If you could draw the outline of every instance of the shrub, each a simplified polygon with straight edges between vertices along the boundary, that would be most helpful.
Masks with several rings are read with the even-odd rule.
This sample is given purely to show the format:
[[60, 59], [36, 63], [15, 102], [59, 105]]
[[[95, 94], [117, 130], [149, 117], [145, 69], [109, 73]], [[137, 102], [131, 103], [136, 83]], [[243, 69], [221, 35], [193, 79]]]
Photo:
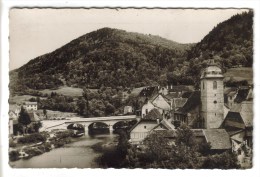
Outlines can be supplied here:
[[26, 147], [28, 148], [24, 148], [24, 152], [28, 154], [29, 156], [30, 157], [31, 157], [42, 154], [46, 151], [40, 149], [37, 147]]
[[67, 130], [65, 131], [56, 132], [56, 134], [55, 132], [56, 138], [61, 139], [67, 138], [72, 136], [73, 135], [73, 131], [71, 130]]
[[23, 137], [21, 137], [18, 139], [18, 143], [26, 144], [27, 143], [34, 143], [41, 142], [45, 142], [47, 138], [45, 133], [32, 133], [34, 134], [27, 135]]
[[9, 160], [11, 161], [15, 161], [19, 159], [19, 152], [17, 150], [13, 150], [9, 152]]
[[9, 147], [16, 147], [16, 143], [12, 140], [9, 140]]

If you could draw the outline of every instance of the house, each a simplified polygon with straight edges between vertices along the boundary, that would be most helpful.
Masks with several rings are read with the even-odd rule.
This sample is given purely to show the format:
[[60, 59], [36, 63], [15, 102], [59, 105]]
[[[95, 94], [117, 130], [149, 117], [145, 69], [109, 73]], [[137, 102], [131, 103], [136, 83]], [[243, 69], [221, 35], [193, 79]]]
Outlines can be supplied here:
[[186, 85], [175, 85], [171, 84], [166, 87], [168, 89], [168, 93], [177, 93], [182, 94], [186, 92], [194, 91], [194, 86], [188, 85], [190, 86]]
[[[201, 103], [200, 96], [200, 91], [194, 91], [186, 101], [182, 107], [181, 107], [176, 110], [171, 111], [171, 118], [173, 122], [180, 122], [180, 126], [181, 124], [185, 124], [191, 127], [192, 128], [203, 128], [204, 126], [204, 121], [200, 121], [200, 107]], [[180, 102], [182, 103], [185, 101], [183, 100]]]
[[233, 87], [225, 88], [224, 97], [224, 101], [230, 109], [235, 104], [240, 103], [244, 101], [252, 101], [253, 99], [253, 91], [252, 86], [242, 86], [238, 87]]
[[142, 110], [142, 118], [144, 118], [151, 110], [155, 108], [158, 109], [158, 110], [163, 117], [167, 117], [169, 114], [171, 108], [170, 101], [161, 94], [157, 94], [151, 98], [143, 105]]
[[24, 102], [23, 106], [25, 110], [26, 108], [27, 112], [29, 110], [37, 110], [37, 102]]
[[217, 153], [223, 152], [229, 150], [231, 150], [231, 141], [229, 135], [225, 129], [204, 129], [203, 132], [205, 136], [206, 142], [211, 144], [211, 151]]
[[167, 95], [168, 94], [168, 90], [167, 87], [159, 87], [159, 89], [158, 93], [163, 95]]
[[9, 136], [13, 136], [12, 135], [16, 134], [16, 130], [15, 126], [16, 127], [18, 123], [18, 118], [20, 111], [21, 108], [20, 107], [16, 105], [12, 105], [11, 107], [10, 105], [10, 109], [8, 113], [9, 117]]
[[15, 111], [9, 111], [9, 136], [12, 136], [14, 133], [14, 127], [18, 122], [18, 114], [15, 113]]
[[130, 142], [133, 144], [137, 144], [139, 143], [147, 137], [150, 131], [154, 129], [160, 122], [163, 118], [161, 114], [158, 110], [154, 108], [144, 117], [137, 122], [136, 125], [134, 125], [130, 131]]
[[146, 87], [142, 89], [143, 90], [139, 93], [139, 97], [143, 97], [148, 98], [153, 96], [158, 93], [158, 86], [149, 86], [151, 87]]
[[229, 150], [231, 150], [231, 141], [229, 135], [226, 131], [225, 129], [191, 129], [197, 143], [209, 143], [211, 147], [211, 149], [210, 147], [211, 153], [220, 153]]
[[224, 101], [227, 105], [227, 107], [231, 108], [233, 106], [235, 98], [236, 98], [237, 94], [237, 88], [235, 87], [227, 87], [229, 88], [225, 88], [224, 91]]
[[233, 151], [236, 151], [244, 144], [249, 147], [252, 148], [252, 142], [253, 122], [253, 102], [251, 101], [244, 101], [242, 102], [234, 105], [230, 110], [224, 120], [222, 124], [222, 128], [226, 129], [226, 130], [229, 134], [231, 138], [232, 143]]
[[125, 106], [124, 109], [124, 115], [129, 114], [133, 114], [134, 111], [132, 106]]

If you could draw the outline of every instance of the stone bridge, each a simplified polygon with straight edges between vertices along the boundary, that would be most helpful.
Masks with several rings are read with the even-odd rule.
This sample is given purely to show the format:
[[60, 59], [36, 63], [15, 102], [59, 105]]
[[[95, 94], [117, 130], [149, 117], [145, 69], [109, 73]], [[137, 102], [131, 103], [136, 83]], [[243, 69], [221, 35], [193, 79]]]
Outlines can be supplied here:
[[108, 125], [109, 128], [112, 132], [113, 128], [113, 125], [117, 123], [117, 122], [126, 121], [137, 120], [138, 118], [134, 115], [130, 115], [132, 116], [122, 116], [106, 117], [90, 118], [85, 118], [82, 120], [73, 121], [69, 121], [65, 122], [66, 126], [68, 126], [68, 125], [73, 123], [74, 125], [74, 123], [81, 124], [84, 126], [86, 131], [87, 131], [89, 127], [92, 123], [99, 122], [106, 123], [104, 124]]
[[76, 124], [81, 124], [85, 127], [85, 131], [88, 131], [90, 125], [96, 122], [98, 122], [105, 123], [109, 128], [111, 132], [113, 129], [113, 124], [114, 126], [117, 122], [126, 121], [139, 120], [139, 117], [136, 117], [136, 115], [129, 115], [127, 116], [118, 116], [104, 117], [86, 118], [81, 118], [73, 120], [69, 120], [56, 125], [50, 126], [52, 127], [47, 127], [46, 130], [48, 129], [50, 130], [54, 128], [68, 129], [67, 128], [67, 126], [71, 124], [78, 123]]

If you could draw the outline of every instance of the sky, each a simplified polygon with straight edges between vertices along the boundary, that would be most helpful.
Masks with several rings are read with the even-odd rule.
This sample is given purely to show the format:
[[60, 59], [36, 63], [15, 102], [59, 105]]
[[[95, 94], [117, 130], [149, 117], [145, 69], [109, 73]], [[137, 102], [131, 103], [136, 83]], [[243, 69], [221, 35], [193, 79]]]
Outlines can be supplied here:
[[44, 54], [49, 53], [78, 37], [101, 28], [106, 27], [121, 29], [131, 32], [136, 32], [146, 34], [158, 35], [164, 38], [181, 43], [194, 43], [198, 42], [214, 28], [217, 24], [226, 20], [234, 15], [249, 10], [243, 9], [157, 9], [13, 9], [9, 11], [10, 55], [10, 70], [18, 68], [25, 64], [32, 59]]

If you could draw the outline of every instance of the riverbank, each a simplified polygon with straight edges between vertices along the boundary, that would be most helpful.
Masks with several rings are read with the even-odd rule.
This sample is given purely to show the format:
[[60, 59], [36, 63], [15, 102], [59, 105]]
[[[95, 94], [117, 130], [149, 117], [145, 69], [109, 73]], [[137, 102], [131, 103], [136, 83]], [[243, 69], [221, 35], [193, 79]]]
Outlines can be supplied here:
[[59, 148], [52, 149], [51, 151], [33, 157], [29, 159], [21, 159], [16, 161], [8, 162], [12, 168], [105, 168], [101, 165], [95, 160], [104, 154], [102, 152], [98, 152], [91, 147], [96, 144], [100, 144], [104, 145], [109, 144], [112, 142], [116, 143], [118, 135], [110, 133], [111, 134], [103, 134], [91, 135], [91, 136], [87, 134], [81, 137], [73, 139], [77, 141], [69, 143]]
[[10, 140], [9, 145], [10, 146], [9, 151], [9, 160], [12, 161], [16, 161], [20, 159], [29, 159], [35, 156], [43, 154], [43, 153], [51, 151], [53, 149], [62, 147], [66, 144], [72, 143], [77, 141], [80, 139], [78, 138], [73, 138], [73, 132], [68, 130], [59, 130], [61, 131], [46, 132], [36, 133], [19, 137], [14, 140]]

